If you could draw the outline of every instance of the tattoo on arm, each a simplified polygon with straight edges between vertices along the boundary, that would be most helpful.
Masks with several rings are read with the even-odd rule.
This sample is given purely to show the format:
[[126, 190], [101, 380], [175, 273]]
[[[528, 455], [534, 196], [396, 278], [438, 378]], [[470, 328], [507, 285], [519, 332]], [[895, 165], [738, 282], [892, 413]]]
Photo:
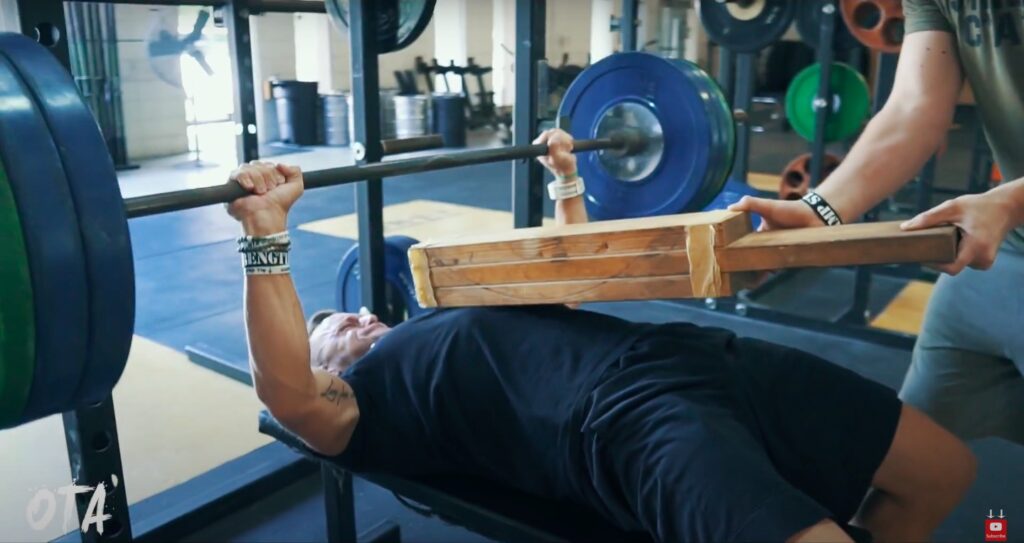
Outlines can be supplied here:
[[[343, 402], [354, 398], [354, 393], [343, 384], [333, 379], [328, 383], [328, 387], [322, 392], [320, 396], [330, 402], [338, 406], [341, 406]], [[334, 385], [338, 382], [338, 386]]]

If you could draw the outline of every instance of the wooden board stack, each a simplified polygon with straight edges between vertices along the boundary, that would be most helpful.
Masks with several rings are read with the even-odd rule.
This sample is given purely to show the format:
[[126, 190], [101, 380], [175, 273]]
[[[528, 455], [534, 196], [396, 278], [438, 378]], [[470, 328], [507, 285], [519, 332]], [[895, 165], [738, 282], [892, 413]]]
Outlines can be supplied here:
[[934, 262], [951, 262], [956, 256], [957, 232], [954, 226], [902, 233], [896, 223], [872, 223], [771, 232], [752, 233], [748, 215], [736, 211], [709, 212], [513, 230], [501, 234], [421, 243], [410, 248], [409, 256], [419, 303], [425, 307], [516, 305], [729, 296], [751, 285], [758, 271], [802, 267]]

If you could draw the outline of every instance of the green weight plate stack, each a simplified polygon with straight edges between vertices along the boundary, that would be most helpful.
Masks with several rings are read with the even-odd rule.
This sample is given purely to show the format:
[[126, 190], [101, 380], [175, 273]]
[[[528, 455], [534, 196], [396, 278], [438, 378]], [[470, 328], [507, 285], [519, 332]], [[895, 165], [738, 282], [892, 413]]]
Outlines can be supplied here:
[[[831, 108], [826, 125], [824, 140], [830, 142], [845, 140], [855, 135], [860, 131], [870, 112], [870, 92], [866, 81], [862, 75], [850, 66], [842, 63], [832, 63], [830, 74], [830, 84], [832, 96], [828, 102]], [[803, 70], [794, 78], [787, 91], [785, 103], [787, 117], [796, 132], [809, 141], [813, 141], [815, 128], [815, 102], [821, 77], [821, 68], [818, 63]]]

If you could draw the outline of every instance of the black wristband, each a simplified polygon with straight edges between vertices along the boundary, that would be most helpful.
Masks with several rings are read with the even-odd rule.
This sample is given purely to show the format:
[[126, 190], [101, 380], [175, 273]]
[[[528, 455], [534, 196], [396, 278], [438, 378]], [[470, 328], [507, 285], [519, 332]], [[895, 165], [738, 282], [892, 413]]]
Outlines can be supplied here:
[[825, 199], [815, 192], [809, 191], [801, 200], [809, 206], [826, 225], [833, 226], [844, 224], [838, 214]]

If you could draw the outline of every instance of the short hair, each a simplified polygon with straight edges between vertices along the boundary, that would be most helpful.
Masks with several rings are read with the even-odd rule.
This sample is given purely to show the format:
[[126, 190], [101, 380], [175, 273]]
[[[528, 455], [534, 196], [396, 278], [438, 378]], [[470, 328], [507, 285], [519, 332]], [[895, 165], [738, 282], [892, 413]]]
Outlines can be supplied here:
[[322, 322], [332, 315], [336, 313], [336, 311], [327, 309], [323, 309], [316, 312], [306, 321], [307, 333], [310, 337], [312, 334]]

